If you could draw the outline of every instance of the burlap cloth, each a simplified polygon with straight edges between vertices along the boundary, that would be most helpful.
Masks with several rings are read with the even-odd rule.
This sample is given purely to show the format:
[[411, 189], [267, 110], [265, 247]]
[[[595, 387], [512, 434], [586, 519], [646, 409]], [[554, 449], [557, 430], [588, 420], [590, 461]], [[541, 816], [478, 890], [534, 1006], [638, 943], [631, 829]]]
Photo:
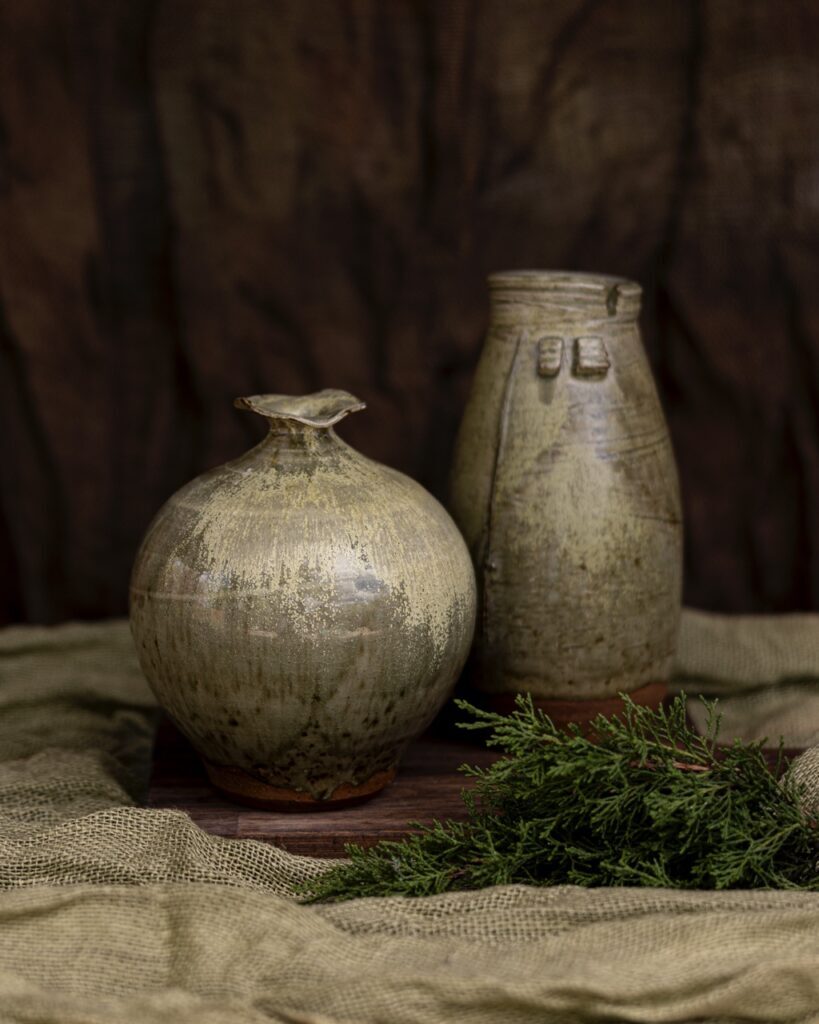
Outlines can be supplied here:
[[[506, 887], [420, 900], [375, 899], [330, 906], [300, 906], [292, 896], [294, 884], [323, 870], [324, 862], [291, 856], [260, 842], [209, 837], [178, 812], [141, 809], [156, 710], [140, 675], [124, 622], [8, 630], [0, 640], [0, 1022], [95, 1024], [293, 1022], [506, 1022], [754, 1020], [819, 1022], [819, 895], [794, 892], [677, 893], [661, 890]], [[689, 691], [722, 693], [730, 734], [784, 736], [789, 743], [819, 742], [819, 620], [807, 615], [775, 620], [729, 620], [689, 612], [683, 625], [677, 678]]]

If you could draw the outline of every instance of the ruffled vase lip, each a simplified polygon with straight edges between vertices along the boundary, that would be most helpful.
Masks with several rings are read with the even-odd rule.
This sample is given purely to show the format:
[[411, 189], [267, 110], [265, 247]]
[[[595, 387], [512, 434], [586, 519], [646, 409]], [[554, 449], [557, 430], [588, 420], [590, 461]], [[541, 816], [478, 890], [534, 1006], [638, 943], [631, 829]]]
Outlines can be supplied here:
[[366, 403], [347, 391], [339, 389], [324, 389], [307, 395], [265, 394], [235, 398], [234, 405], [238, 408], [252, 411], [272, 421], [281, 420], [293, 421], [319, 429], [325, 429], [333, 426], [349, 414], [366, 408]]

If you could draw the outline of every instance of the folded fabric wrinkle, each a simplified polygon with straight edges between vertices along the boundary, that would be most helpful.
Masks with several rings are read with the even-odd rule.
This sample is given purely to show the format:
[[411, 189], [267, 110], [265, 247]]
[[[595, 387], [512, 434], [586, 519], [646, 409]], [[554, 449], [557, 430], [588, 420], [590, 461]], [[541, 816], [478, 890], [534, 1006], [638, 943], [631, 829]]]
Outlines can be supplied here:
[[[83, 1020], [84, 1024], [196, 1024], [316, 1021], [401, 1024], [566, 1022], [596, 1019], [814, 1022], [819, 1020], [819, 895], [783, 891], [675, 892], [663, 890], [502, 887], [421, 899], [370, 899], [329, 906], [302, 906], [292, 897], [298, 885], [326, 871], [329, 862], [294, 856], [255, 840], [225, 840], [201, 832], [183, 813], [138, 807], [137, 778], [147, 779], [155, 704], [141, 676], [125, 622], [13, 628], [0, 632], [0, 1017], [10, 1022]], [[805, 709], [798, 723], [792, 705], [769, 721], [772, 733], [797, 727], [801, 736], [819, 730], [819, 616], [738, 622], [687, 611], [684, 616], [676, 678], [693, 693], [719, 687], [723, 704], [734, 702], [738, 726], [750, 699], [783, 686], [801, 688]], [[752, 689], [732, 672], [753, 663]], [[739, 639], [749, 662], [734, 660]], [[752, 732], [757, 728], [756, 711], [747, 712]]]

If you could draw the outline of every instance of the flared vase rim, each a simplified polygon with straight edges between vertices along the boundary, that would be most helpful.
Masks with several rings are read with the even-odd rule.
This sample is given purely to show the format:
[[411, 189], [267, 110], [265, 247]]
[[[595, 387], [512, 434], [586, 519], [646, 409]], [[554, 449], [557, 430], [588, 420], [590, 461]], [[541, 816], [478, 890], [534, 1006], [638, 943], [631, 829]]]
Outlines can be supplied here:
[[251, 411], [266, 418], [270, 422], [287, 421], [318, 429], [329, 429], [350, 413], [366, 409], [366, 403], [349, 392], [341, 389], [325, 389], [305, 395], [273, 394], [263, 394], [236, 398], [234, 404], [237, 408]]

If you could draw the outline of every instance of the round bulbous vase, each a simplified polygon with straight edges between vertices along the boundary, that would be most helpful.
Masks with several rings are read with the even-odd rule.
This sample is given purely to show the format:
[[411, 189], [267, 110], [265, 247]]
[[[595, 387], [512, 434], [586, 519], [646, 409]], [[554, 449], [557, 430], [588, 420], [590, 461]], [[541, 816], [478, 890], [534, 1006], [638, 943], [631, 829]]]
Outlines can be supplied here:
[[149, 527], [133, 568], [130, 599], [131, 626], [143, 670], [159, 701], [202, 756], [212, 784], [239, 802], [285, 809], [318, 809], [363, 800], [391, 782], [404, 747], [430, 723], [448, 696], [468, 654], [474, 630], [476, 589], [471, 559], [459, 531], [445, 509], [415, 481], [356, 452], [336, 435], [332, 425], [365, 405], [345, 391], [327, 390], [303, 397], [268, 395], [238, 399], [236, 404], [268, 418], [268, 437], [246, 454], [193, 480], [168, 500]]
[[599, 275], [533, 271], [513, 271], [490, 276], [491, 309], [489, 329], [455, 447], [450, 508], [470, 547], [477, 570], [480, 604], [472, 679], [498, 709], [510, 707], [515, 693], [528, 692], [559, 722], [587, 722], [598, 713], [617, 711], [621, 691], [639, 703], [658, 704], [664, 694], [676, 643], [681, 602], [682, 534], [678, 477], [668, 431], [638, 329], [641, 289], [632, 281]]

